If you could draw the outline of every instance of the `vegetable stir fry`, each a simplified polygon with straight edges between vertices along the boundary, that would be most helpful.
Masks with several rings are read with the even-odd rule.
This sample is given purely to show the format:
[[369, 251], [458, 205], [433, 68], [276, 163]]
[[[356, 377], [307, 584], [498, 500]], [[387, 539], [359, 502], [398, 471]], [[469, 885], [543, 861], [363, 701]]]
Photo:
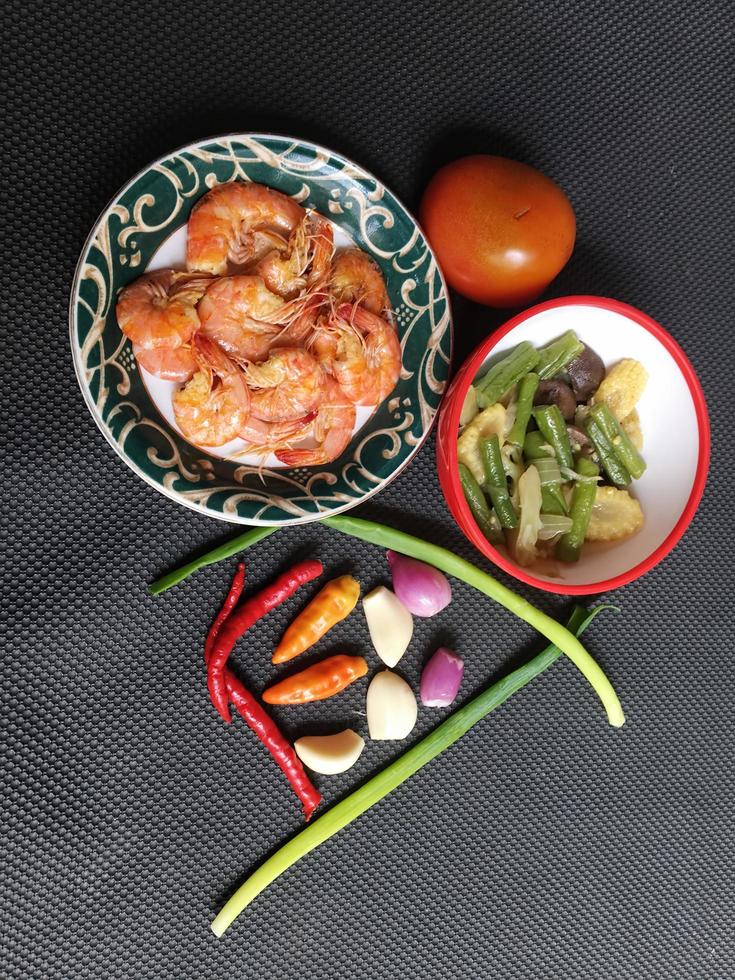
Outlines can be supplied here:
[[505, 544], [515, 560], [524, 567], [542, 563], [549, 570], [549, 558], [569, 564], [578, 561], [586, 542], [617, 542], [638, 532], [644, 523], [641, 507], [630, 491], [631, 483], [644, 474], [643, 439], [636, 406], [649, 377], [643, 365], [632, 359], [620, 360], [607, 374], [602, 359], [570, 330], [540, 350], [525, 341], [489, 368], [470, 389], [463, 406], [458, 443], [459, 474], [465, 497], [478, 527], [492, 544]]

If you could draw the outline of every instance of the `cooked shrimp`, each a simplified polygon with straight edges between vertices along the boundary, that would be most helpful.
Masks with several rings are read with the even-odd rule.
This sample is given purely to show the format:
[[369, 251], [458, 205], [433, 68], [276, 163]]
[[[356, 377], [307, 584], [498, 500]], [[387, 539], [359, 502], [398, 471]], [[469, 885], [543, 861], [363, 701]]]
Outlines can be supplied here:
[[335, 378], [349, 399], [355, 404], [364, 405], [378, 404], [392, 391], [400, 375], [402, 358], [400, 343], [395, 330], [390, 323], [359, 305], [341, 304], [331, 317], [327, 325], [319, 331], [314, 345], [316, 354], [321, 363], [329, 365]]
[[306, 285], [306, 268], [308, 264], [308, 250], [305, 235], [304, 223], [302, 222], [282, 249], [271, 250], [255, 267], [254, 271], [262, 277], [268, 289], [286, 299], [296, 297]]
[[117, 320], [124, 334], [141, 349], [152, 349], [160, 347], [177, 348], [189, 342], [199, 326], [196, 304], [210, 282], [206, 278], [172, 270], [159, 270], [140, 277], [121, 291], [116, 306]]
[[331, 223], [317, 212], [311, 212], [310, 217], [311, 262], [307, 284], [312, 290], [326, 280], [331, 270], [332, 259], [334, 255], [334, 242], [333, 229]]
[[200, 301], [197, 310], [201, 324], [201, 334], [218, 344], [233, 357], [240, 360], [260, 361], [266, 358], [270, 347], [282, 329], [277, 323], [278, 317], [282, 315], [286, 318], [285, 301], [268, 290], [261, 278], [256, 276], [234, 276], [215, 280]]
[[232, 182], [213, 187], [193, 208], [188, 224], [187, 255], [187, 268], [219, 275], [242, 269], [259, 259], [274, 247], [282, 246], [304, 217], [304, 209], [291, 198], [279, 192], [255, 183]]
[[311, 211], [293, 232], [285, 248], [274, 250], [257, 264], [255, 271], [262, 276], [269, 290], [285, 298], [294, 298], [307, 286], [314, 288], [325, 279], [330, 267], [333, 251], [333, 233], [331, 224], [319, 214]]
[[293, 442], [303, 438], [308, 434], [308, 425], [315, 417], [315, 413], [311, 413], [296, 419], [278, 422], [270, 422], [257, 418], [251, 414], [239, 433], [240, 437], [248, 442], [251, 447], [256, 448], [265, 453], [273, 450], [288, 448]]
[[319, 406], [316, 417], [311, 424], [311, 434], [317, 443], [315, 448], [276, 450], [276, 456], [280, 461], [291, 467], [302, 466], [323, 465], [332, 461], [341, 455], [349, 444], [355, 424], [356, 413], [354, 405], [349, 401], [340, 387], [331, 377], [326, 378], [324, 397]]
[[343, 331], [343, 325], [334, 323], [332, 318], [321, 317], [316, 320], [310, 334], [304, 342], [307, 348], [319, 362], [327, 374], [334, 375], [334, 361], [337, 356], [340, 337]]
[[338, 303], [359, 303], [372, 313], [381, 315], [391, 307], [382, 274], [379, 268], [369, 255], [357, 248], [351, 248], [338, 253], [333, 261], [329, 282], [330, 291]]
[[317, 326], [320, 311], [324, 302], [324, 297], [318, 292], [308, 297], [300, 312], [292, 319], [290, 323], [281, 330], [271, 346], [271, 351], [275, 348], [308, 346], [312, 341], [312, 337]]
[[162, 347], [146, 349], [133, 344], [133, 352], [136, 358], [138, 365], [153, 375], [165, 380], [183, 382], [188, 381], [196, 371], [198, 366], [194, 353], [190, 345], [175, 348], [167, 347]]
[[217, 447], [235, 438], [246, 424], [250, 409], [250, 394], [240, 369], [218, 346], [200, 335], [196, 335], [193, 344], [193, 351], [197, 362], [198, 370], [186, 385], [174, 393], [172, 401], [176, 421], [186, 438], [198, 445]]
[[316, 409], [324, 393], [325, 375], [318, 361], [305, 349], [284, 347], [272, 349], [267, 360], [260, 364], [249, 364], [244, 370], [249, 387], [257, 389], [251, 392], [251, 410], [254, 417], [269, 421], [286, 421], [298, 418]]

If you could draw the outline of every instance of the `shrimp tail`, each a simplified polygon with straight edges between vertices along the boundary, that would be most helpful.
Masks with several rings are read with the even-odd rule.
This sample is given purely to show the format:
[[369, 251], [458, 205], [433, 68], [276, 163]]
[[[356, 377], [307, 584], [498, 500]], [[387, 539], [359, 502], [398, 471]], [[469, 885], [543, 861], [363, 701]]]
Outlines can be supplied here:
[[265, 452], [288, 449], [292, 441], [302, 437], [305, 430], [313, 423], [317, 416], [317, 412], [310, 412], [297, 419], [280, 423], [270, 424], [251, 416], [240, 433], [240, 437], [246, 441], [251, 448]]
[[328, 463], [327, 455], [323, 449], [319, 448], [315, 449], [289, 449], [277, 451], [275, 455], [279, 461], [290, 467], [321, 465]]
[[388, 321], [373, 313], [358, 303], [352, 305], [344, 303], [338, 306], [336, 312], [337, 317], [346, 321], [359, 330], [368, 333], [375, 329], [382, 328]]
[[221, 377], [231, 374], [233, 370], [233, 363], [216, 343], [199, 333], [193, 339], [193, 345], [195, 356], [204, 370], [209, 369]]

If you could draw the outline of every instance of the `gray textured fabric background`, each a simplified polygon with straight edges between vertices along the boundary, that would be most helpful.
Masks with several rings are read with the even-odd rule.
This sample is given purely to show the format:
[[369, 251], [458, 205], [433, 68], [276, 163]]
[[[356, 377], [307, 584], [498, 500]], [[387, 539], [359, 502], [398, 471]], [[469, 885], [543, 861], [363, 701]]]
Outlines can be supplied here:
[[[733, 378], [733, 10], [731, 2], [613, 2], [218, 4], [216, 3], [28, 4], [5, 19], [2, 70], [5, 82], [3, 351], [5, 512], [0, 707], [3, 746], [0, 975], [10, 978], [223, 978], [345, 980], [353, 978], [509, 978], [719, 980], [735, 975], [733, 704]], [[644, 579], [612, 596], [621, 613], [595, 623], [588, 641], [620, 691], [629, 719], [623, 731], [612, 731], [574, 668], [562, 661], [407, 784], [268, 889], [221, 942], [208, 929], [213, 912], [245, 873], [300, 826], [298, 808], [280, 774], [241, 723], [229, 731], [209, 709], [200, 659], [202, 635], [227, 586], [235, 562], [211, 568], [155, 601], [144, 590], [155, 575], [232, 533], [227, 527], [177, 507], [139, 481], [108, 449], [79, 395], [68, 349], [66, 309], [73, 270], [87, 231], [113, 192], [148, 160], [200, 135], [251, 129], [292, 132], [344, 151], [378, 174], [413, 208], [436, 164], [467, 151], [494, 150], [524, 159], [554, 176], [572, 197], [579, 223], [578, 249], [549, 294], [598, 293], [638, 305], [663, 323], [686, 348], [705, 387], [713, 425], [713, 464], [701, 511], [676, 551]], [[438, 641], [457, 646], [467, 659], [465, 698], [540, 644], [510, 616], [458, 584], [454, 603], [438, 621], [421, 622], [405, 667], [411, 680]], [[424, 533], [472, 558], [441, 500], [430, 442], [407, 471], [364, 512]], [[333, 570], [353, 569], [366, 587], [387, 580], [381, 553], [309, 526], [274, 536], [250, 554], [251, 582], [261, 582], [307, 549]], [[266, 652], [295, 608], [265, 620], [237, 650], [235, 663], [256, 691], [271, 677]], [[278, 715], [292, 734], [325, 719], [363, 726], [361, 687], [330, 703]], [[458, 362], [504, 315], [455, 302]], [[320, 785], [331, 802], [394, 756], [397, 747], [373, 744], [354, 771]], [[319, 649], [369, 650], [362, 617], [354, 614]], [[567, 604], [539, 594], [538, 604], [561, 617]], [[423, 710], [416, 738], [439, 716]]]

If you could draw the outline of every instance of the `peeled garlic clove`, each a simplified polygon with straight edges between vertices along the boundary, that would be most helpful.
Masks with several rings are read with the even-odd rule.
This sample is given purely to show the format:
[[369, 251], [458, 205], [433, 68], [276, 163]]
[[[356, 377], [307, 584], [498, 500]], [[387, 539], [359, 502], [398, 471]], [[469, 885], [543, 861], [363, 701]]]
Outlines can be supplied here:
[[397, 674], [389, 670], [385, 670], [376, 674], [368, 687], [366, 711], [370, 737], [374, 740], [398, 740], [406, 738], [415, 726], [417, 715], [417, 706], [416, 699], [408, 683]]
[[379, 657], [389, 667], [393, 667], [400, 661], [410, 642], [413, 632], [413, 620], [411, 614], [391, 590], [381, 586], [375, 589], [363, 598], [363, 607], [373, 645]]
[[297, 739], [294, 744], [295, 751], [305, 766], [317, 773], [329, 775], [341, 773], [351, 768], [358, 760], [364, 748], [365, 742], [354, 730], [347, 729], [337, 734], [317, 736], [307, 736]]

